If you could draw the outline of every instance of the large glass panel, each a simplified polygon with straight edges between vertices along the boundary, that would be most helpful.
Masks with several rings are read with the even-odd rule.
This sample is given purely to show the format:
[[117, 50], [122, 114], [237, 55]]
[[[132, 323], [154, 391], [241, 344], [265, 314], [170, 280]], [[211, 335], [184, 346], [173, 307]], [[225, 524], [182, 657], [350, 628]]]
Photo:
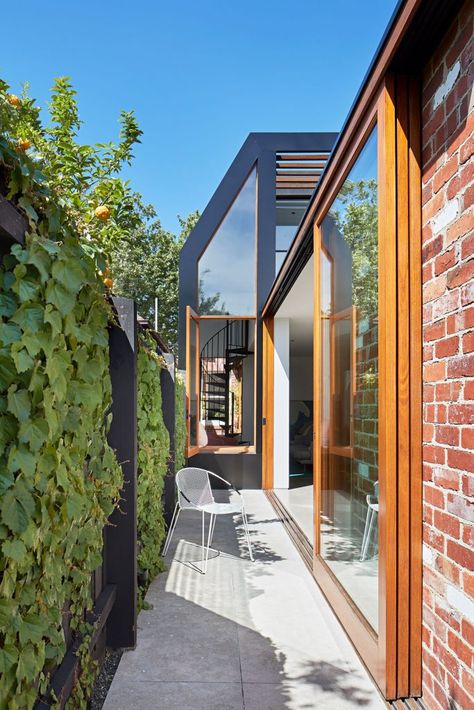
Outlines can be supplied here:
[[256, 168], [254, 168], [245, 183], [199, 261], [198, 269], [199, 289], [199, 311], [201, 315], [255, 315], [256, 307]]
[[275, 275], [279, 271], [289, 248], [292, 242], [304, 213], [307, 205], [307, 200], [278, 200], [276, 208], [276, 225], [275, 258]]
[[321, 554], [332, 571], [373, 627], [377, 630], [378, 614], [378, 232], [377, 205], [377, 132], [374, 128], [321, 226], [321, 353], [322, 357], [321, 454], [322, 513], [321, 522]]

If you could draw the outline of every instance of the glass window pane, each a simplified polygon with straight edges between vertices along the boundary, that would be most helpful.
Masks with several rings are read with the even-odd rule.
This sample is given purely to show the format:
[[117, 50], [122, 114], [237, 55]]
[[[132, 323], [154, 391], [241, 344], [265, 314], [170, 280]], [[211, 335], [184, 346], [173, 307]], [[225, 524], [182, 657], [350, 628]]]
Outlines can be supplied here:
[[198, 271], [199, 287], [199, 311], [201, 315], [254, 315], [256, 311], [256, 168], [254, 168], [199, 261]]
[[254, 444], [255, 325], [255, 321], [248, 319], [226, 319], [214, 318], [200, 320], [201, 424], [201, 432], [207, 445], [214, 446], [249, 446]]
[[298, 227], [304, 214], [307, 205], [307, 201], [297, 200], [281, 200], [277, 202], [276, 211], [276, 221], [275, 248], [276, 252], [275, 267], [275, 273], [277, 274], [283, 262], [287, 252], [295, 236]]
[[340, 582], [374, 628], [378, 625], [378, 302], [377, 143], [377, 133], [374, 129], [347, 178], [321, 226], [321, 337], [322, 369], [321, 448], [322, 494], [321, 554]]

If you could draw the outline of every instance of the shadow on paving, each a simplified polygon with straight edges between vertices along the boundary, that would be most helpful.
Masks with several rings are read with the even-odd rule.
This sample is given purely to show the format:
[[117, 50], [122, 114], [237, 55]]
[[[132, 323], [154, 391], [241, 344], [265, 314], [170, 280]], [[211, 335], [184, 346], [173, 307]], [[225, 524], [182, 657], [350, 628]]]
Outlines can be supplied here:
[[[201, 534], [201, 514], [187, 510], [181, 514], [167, 560], [171, 562], [169, 571], [160, 575], [151, 586], [147, 598], [154, 608], [140, 613], [138, 624], [138, 645], [135, 651], [124, 653], [104, 707], [108, 710], [186, 710], [311, 710], [315, 708], [341, 710], [358, 707], [384, 707], [374, 703], [375, 692], [370, 684], [328, 644], [327, 660], [324, 649], [313, 659], [309, 651], [318, 627], [306, 629], [304, 604], [310, 597], [303, 583], [292, 570], [291, 545], [285, 534], [283, 553], [276, 552], [272, 543], [282, 524], [275, 518], [248, 513], [255, 563], [250, 563], [244, 532], [239, 518], [230, 516], [218, 518], [206, 576], [198, 571], [202, 563]], [[277, 595], [280, 584], [295, 585], [296, 593], [282, 609]], [[265, 634], [265, 628], [275, 629], [270, 636]]]

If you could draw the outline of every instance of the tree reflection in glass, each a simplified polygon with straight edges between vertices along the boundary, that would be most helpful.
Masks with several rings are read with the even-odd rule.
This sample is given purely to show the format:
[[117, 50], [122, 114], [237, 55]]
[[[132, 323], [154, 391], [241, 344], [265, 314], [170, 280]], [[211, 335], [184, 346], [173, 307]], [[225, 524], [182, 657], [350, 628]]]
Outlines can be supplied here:
[[322, 355], [321, 456], [322, 507], [321, 532], [321, 554], [339, 581], [375, 629], [378, 625], [378, 318], [378, 215], [377, 192], [377, 132], [374, 128], [321, 225], [321, 351]]
[[255, 315], [256, 309], [256, 195], [257, 171], [254, 167], [201, 257], [198, 266], [198, 283], [199, 311], [201, 315]]

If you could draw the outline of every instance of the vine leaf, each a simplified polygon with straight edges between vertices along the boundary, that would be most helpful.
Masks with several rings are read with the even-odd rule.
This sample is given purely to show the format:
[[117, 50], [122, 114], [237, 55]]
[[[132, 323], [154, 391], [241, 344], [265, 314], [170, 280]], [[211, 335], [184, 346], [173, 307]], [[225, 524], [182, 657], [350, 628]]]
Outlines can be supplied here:
[[21, 338], [21, 330], [19, 326], [13, 323], [0, 323], [0, 339], [5, 346], [13, 343], [17, 341]]
[[66, 510], [68, 517], [72, 519], [80, 517], [82, 513], [83, 509], [83, 497], [76, 492], [68, 493], [66, 504]]
[[75, 300], [74, 295], [58, 282], [54, 281], [49, 281], [46, 291], [46, 302], [54, 305], [63, 317], [72, 311], [75, 304]]
[[[16, 665], [18, 658], [18, 652], [16, 648], [12, 645], [6, 645], [0, 648], [0, 675], [6, 676], [7, 673]], [[11, 615], [8, 620], [11, 621]]]
[[34, 357], [38, 354], [42, 347], [42, 339], [36, 334], [28, 334], [22, 336], [22, 342], [31, 357]]
[[25, 421], [29, 417], [31, 410], [31, 406], [30, 395], [26, 389], [17, 390], [16, 385], [12, 385], [8, 391], [8, 410], [21, 422]]
[[36, 644], [40, 642], [43, 636], [45, 629], [45, 625], [40, 616], [32, 613], [28, 614], [22, 619], [19, 630], [20, 643], [24, 644], [30, 641]]
[[84, 279], [84, 273], [79, 263], [70, 259], [66, 260], [59, 260], [55, 261], [52, 267], [52, 274], [55, 279], [70, 292], [75, 293], [79, 291]]
[[0, 389], [5, 390], [14, 382], [17, 376], [17, 372], [13, 361], [11, 357], [5, 353], [0, 351]]
[[2, 521], [15, 533], [20, 533], [24, 532], [34, 511], [35, 506], [33, 496], [29, 492], [24, 485], [17, 481], [15, 487], [8, 490], [3, 498], [2, 511]]
[[29, 219], [29, 221], [35, 223], [38, 219], [38, 215], [31, 202], [27, 197], [23, 196], [18, 200], [19, 205], [23, 208]]
[[18, 447], [14, 446], [10, 449], [8, 460], [8, 471], [14, 473], [20, 470], [28, 476], [33, 475], [36, 469], [36, 457], [25, 445], [19, 445]]
[[3, 628], [10, 624], [11, 624], [12, 618], [16, 610], [17, 606], [17, 601], [10, 599], [0, 599], [0, 628]]
[[17, 673], [17, 678], [20, 679], [24, 678], [30, 682], [34, 680], [37, 674], [37, 661], [34, 647], [30, 643], [22, 649], [18, 660]]
[[17, 423], [14, 417], [8, 414], [0, 416], [0, 446], [4, 447], [15, 437], [18, 428]]
[[21, 302], [32, 301], [36, 296], [39, 290], [39, 285], [36, 279], [32, 275], [26, 274], [18, 278], [12, 286], [12, 290], [17, 294]]
[[21, 562], [26, 554], [26, 548], [22, 540], [18, 539], [12, 540], [6, 540], [2, 546], [2, 550], [5, 556], [12, 559], [17, 562]]
[[62, 321], [61, 314], [50, 305], [46, 305], [44, 317], [45, 322], [50, 324], [52, 328], [54, 336], [62, 332]]
[[43, 307], [38, 304], [23, 304], [14, 314], [12, 317], [12, 321], [18, 324], [25, 333], [27, 331], [32, 332], [37, 332], [43, 323]]
[[47, 253], [41, 248], [35, 245], [33, 245], [30, 251], [28, 259], [28, 263], [34, 266], [37, 270], [39, 272], [42, 283], [44, 283], [49, 279], [50, 275], [50, 266], [51, 262], [49, 257]]
[[28, 419], [20, 424], [19, 435], [19, 441], [23, 443], [28, 443], [33, 451], [38, 451], [47, 439], [49, 434], [49, 427], [47, 421], [39, 417], [32, 419]]
[[17, 307], [17, 301], [14, 295], [6, 292], [0, 293], [0, 316], [9, 317], [13, 315]]
[[17, 372], [20, 374], [32, 368], [34, 364], [33, 360], [25, 348], [18, 349], [16, 343], [12, 349], [12, 355], [15, 365]]
[[4, 496], [3, 495], [7, 489], [8, 490], [13, 484], [14, 480], [13, 474], [9, 471], [2, 468], [0, 471], [0, 496]]

